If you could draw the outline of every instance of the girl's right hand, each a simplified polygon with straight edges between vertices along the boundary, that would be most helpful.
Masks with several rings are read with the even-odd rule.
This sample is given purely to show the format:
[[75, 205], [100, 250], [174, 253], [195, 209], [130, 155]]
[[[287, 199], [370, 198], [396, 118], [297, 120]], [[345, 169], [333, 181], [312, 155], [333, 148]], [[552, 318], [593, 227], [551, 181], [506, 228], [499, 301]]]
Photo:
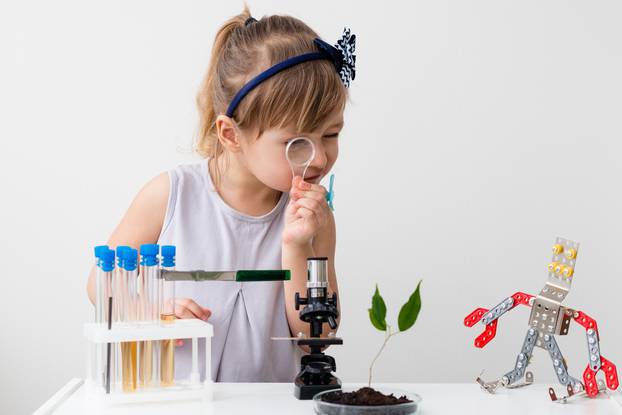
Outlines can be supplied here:
[[[204, 321], [207, 321], [211, 315], [211, 311], [208, 309], [201, 306], [191, 299], [187, 298], [175, 298], [175, 314], [177, 318], [182, 319], [198, 318]], [[183, 346], [183, 340], [177, 338], [176, 343], [177, 346]]]

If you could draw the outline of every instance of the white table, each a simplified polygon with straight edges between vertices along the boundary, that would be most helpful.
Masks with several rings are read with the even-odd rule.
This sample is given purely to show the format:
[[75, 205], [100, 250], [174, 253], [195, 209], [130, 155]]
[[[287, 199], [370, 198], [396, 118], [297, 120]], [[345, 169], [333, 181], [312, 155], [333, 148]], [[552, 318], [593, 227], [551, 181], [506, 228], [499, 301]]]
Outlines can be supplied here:
[[[80, 414], [113, 414], [158, 415], [163, 414], [204, 415], [269, 414], [273, 415], [314, 414], [312, 402], [297, 400], [293, 395], [293, 385], [288, 383], [214, 383], [214, 401], [207, 403], [196, 401], [125, 405], [104, 409], [94, 410], [86, 404], [81, 380], [75, 378], [42, 406], [37, 414], [73, 415]], [[419, 414], [472, 414], [483, 415], [487, 414], [520, 415], [548, 414], [573, 415], [622, 415], [622, 394], [616, 392], [594, 399], [583, 398], [564, 404], [550, 402], [547, 391], [548, 385], [535, 385], [525, 388], [513, 390], [500, 390], [494, 395], [483, 392], [477, 384], [385, 384], [386, 387], [397, 388], [417, 393], [423, 398]], [[563, 388], [556, 386], [556, 390], [560, 395]], [[383, 384], [373, 385], [381, 389]]]

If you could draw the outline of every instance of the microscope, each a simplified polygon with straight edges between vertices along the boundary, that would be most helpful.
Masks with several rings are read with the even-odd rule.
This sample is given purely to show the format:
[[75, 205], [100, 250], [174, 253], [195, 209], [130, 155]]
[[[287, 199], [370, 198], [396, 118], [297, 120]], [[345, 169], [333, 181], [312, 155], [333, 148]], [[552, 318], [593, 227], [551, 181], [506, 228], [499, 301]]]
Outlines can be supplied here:
[[337, 307], [337, 296], [335, 292], [329, 298], [328, 291], [328, 257], [312, 257], [307, 259], [307, 297], [303, 298], [296, 292], [295, 297], [295, 307], [298, 311], [301, 305], [305, 305], [299, 313], [300, 320], [310, 324], [310, 337], [299, 337], [294, 340], [298, 345], [309, 347], [311, 353], [304, 355], [301, 359], [301, 369], [295, 379], [295, 397], [302, 400], [312, 399], [315, 394], [326, 390], [341, 389], [341, 381], [331, 373], [337, 370], [335, 360], [332, 356], [324, 354], [323, 350], [330, 345], [343, 345], [343, 340], [329, 333], [328, 337], [321, 337], [324, 322], [328, 323], [331, 329], [337, 329], [336, 319], [340, 316]]

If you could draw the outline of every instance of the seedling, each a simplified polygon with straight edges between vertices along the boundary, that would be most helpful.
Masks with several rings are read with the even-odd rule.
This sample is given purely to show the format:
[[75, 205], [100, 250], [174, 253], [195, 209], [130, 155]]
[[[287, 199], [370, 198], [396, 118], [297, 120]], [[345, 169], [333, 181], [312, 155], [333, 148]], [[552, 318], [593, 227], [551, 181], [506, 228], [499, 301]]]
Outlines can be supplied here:
[[374, 293], [372, 297], [372, 304], [370, 309], [368, 309], [370, 321], [375, 328], [385, 333], [384, 341], [378, 352], [372, 361], [369, 369], [368, 386], [371, 387], [372, 373], [374, 365], [387, 344], [390, 338], [411, 328], [415, 323], [418, 317], [421, 307], [420, 288], [421, 280], [415, 290], [411, 295], [408, 300], [401, 308], [398, 317], [398, 329], [396, 332], [386, 321], [386, 313], [387, 309], [384, 300], [381, 296], [377, 285]]

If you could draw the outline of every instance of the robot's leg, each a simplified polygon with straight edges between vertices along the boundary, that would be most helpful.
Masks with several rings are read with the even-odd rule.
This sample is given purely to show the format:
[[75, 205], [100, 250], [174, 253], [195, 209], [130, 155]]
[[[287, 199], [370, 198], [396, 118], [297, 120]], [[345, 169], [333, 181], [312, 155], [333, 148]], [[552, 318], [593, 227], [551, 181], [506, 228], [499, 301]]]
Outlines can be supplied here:
[[[517, 357], [514, 369], [504, 375], [500, 380], [489, 382], [485, 382], [478, 377], [477, 381], [483, 389], [490, 393], [494, 393], [499, 387], [513, 388], [530, 385], [533, 381], [533, 375], [529, 372], [525, 373], [526, 369], [528, 365], [539, 334], [537, 330], [531, 327], [527, 332], [521, 351]], [[520, 379], [525, 375], [526, 375], [526, 382], [523, 384], [514, 384]]]
[[560, 383], [568, 388], [570, 386], [575, 393], [583, 390], [584, 386], [581, 381], [569, 375], [565, 361], [554, 336], [549, 334], [543, 335], [543, 342], [546, 349], [547, 349], [552, 360], [555, 372]]
[[508, 386], [513, 384], [519, 380], [525, 375], [525, 371], [530, 361], [534, 347], [536, 343], [539, 334], [537, 330], [531, 327], [527, 332], [521, 351], [517, 357], [514, 369], [505, 374], [501, 380], [506, 384], [503, 386]]

